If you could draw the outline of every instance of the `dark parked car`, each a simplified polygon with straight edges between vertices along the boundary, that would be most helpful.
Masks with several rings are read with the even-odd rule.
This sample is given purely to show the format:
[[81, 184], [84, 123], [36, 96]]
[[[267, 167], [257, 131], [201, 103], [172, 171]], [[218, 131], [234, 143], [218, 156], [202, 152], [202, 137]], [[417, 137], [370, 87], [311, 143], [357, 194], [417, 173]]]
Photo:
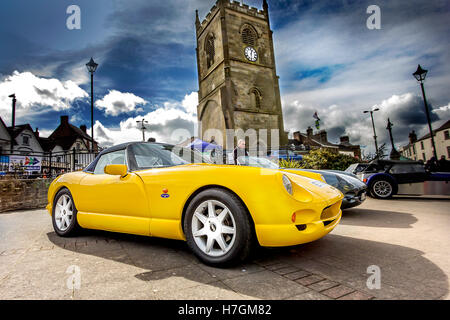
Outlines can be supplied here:
[[344, 195], [344, 197], [341, 208], [344, 209], [355, 207], [361, 204], [365, 201], [367, 192], [367, 186], [361, 181], [359, 179], [349, 175], [346, 173], [335, 170], [315, 170], [297, 169], [300, 170], [309, 171], [319, 173], [322, 175], [328, 184], [333, 186], [341, 191]]
[[351, 164], [345, 171], [345, 172], [350, 173], [356, 175], [361, 172], [369, 166], [369, 164], [367, 163], [354, 163], [356, 164]]
[[450, 195], [450, 173], [432, 172], [426, 171], [422, 162], [414, 161], [401, 161], [379, 160], [373, 160], [358, 176], [368, 187], [369, 195], [375, 198], [382, 199], [387, 199], [397, 194], [410, 195]]

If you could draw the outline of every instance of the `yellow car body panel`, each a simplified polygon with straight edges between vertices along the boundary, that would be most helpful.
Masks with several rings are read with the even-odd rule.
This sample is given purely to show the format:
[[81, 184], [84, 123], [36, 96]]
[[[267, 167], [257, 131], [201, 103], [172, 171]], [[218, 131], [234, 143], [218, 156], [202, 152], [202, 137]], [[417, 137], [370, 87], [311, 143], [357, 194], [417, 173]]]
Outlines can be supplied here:
[[[62, 188], [68, 188], [71, 193], [78, 212], [77, 216], [80, 227], [181, 240], [185, 239], [183, 228], [183, 214], [191, 198], [201, 190], [213, 187], [228, 189], [239, 197], [246, 207], [252, 219], [258, 241], [263, 246], [285, 246], [305, 243], [321, 238], [333, 229], [339, 222], [341, 215], [340, 206], [343, 196], [340, 191], [320, 181], [316, 175], [314, 179], [286, 171], [250, 167], [203, 164], [190, 164], [165, 168], [157, 168], [132, 172], [123, 177], [104, 174], [96, 175], [85, 172], [74, 172], [58, 177], [51, 185], [48, 192], [48, 211], [52, 215], [52, 206], [56, 193]], [[292, 181], [293, 195], [289, 194], [284, 187], [282, 181], [283, 173]], [[297, 225], [306, 225], [306, 230], [299, 230]], [[327, 216], [322, 215], [327, 210]]]
[[307, 171], [299, 170], [291, 170], [287, 168], [283, 169], [279, 169], [282, 170], [280, 171], [287, 172], [299, 175], [306, 177], [326, 183], [326, 181], [323, 176], [319, 173]]

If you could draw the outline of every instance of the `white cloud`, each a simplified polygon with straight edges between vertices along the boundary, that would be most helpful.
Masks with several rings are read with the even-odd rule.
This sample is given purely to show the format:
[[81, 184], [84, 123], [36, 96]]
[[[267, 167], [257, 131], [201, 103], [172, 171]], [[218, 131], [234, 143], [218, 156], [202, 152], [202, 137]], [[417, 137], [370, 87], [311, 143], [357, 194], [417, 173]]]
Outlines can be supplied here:
[[106, 115], [116, 116], [120, 114], [132, 112], [137, 111], [143, 110], [135, 107], [140, 106], [147, 104], [148, 102], [142, 98], [135, 95], [131, 93], [125, 93], [115, 90], [110, 90], [108, 94], [103, 97], [103, 99], [95, 101], [95, 105], [99, 108], [105, 110]]
[[[196, 110], [198, 102], [198, 95], [196, 91], [188, 95], [180, 102], [166, 102], [160, 107], [155, 110], [144, 115], [129, 118], [120, 122], [119, 127], [105, 127], [101, 122], [97, 121], [94, 127], [96, 140], [100, 143], [101, 146], [106, 147], [126, 142], [142, 140], [142, 133], [136, 121], [140, 121], [144, 119], [147, 121], [145, 134], [147, 139], [151, 137], [155, 138], [157, 142], [177, 143], [191, 135], [195, 135], [195, 128], [197, 121]], [[181, 137], [175, 133], [177, 129], [181, 129], [185, 136]]]
[[8, 96], [15, 92], [17, 100], [16, 109], [18, 118], [24, 115], [28, 115], [31, 113], [38, 113], [44, 111], [54, 110], [59, 111], [71, 108], [71, 103], [76, 100], [88, 97], [88, 94], [73, 81], [62, 81], [52, 78], [44, 78], [38, 77], [30, 72], [22, 72], [14, 71], [12, 75], [6, 76], [0, 83], [0, 110], [4, 118], [9, 121], [11, 112], [11, 100]]

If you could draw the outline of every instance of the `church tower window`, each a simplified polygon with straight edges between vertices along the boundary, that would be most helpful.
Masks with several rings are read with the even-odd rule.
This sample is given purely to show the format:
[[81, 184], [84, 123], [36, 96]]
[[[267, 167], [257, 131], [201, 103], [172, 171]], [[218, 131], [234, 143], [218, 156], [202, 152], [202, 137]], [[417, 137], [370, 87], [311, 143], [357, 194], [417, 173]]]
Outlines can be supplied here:
[[207, 37], [205, 45], [207, 68], [209, 69], [214, 63], [215, 51], [214, 40], [214, 36], [211, 34]]
[[256, 109], [260, 109], [261, 107], [261, 98], [262, 96], [260, 91], [256, 88], [252, 88], [250, 91], [250, 93], [253, 97], [254, 102], [254, 106]]
[[242, 32], [242, 41], [243, 43], [253, 47], [254, 46], [256, 45], [256, 34], [254, 30], [249, 26], [245, 26]]

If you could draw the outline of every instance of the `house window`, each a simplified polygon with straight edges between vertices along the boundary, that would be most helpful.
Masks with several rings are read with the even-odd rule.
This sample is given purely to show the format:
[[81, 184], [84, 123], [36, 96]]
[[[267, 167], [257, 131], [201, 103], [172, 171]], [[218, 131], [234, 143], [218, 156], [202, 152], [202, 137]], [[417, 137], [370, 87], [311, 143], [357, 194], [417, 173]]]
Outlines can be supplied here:
[[80, 151], [81, 147], [80, 143], [77, 143], [76, 146], [76, 150], [79, 151]]
[[447, 131], [444, 131], [444, 134], [445, 140], [449, 140], [450, 138], [450, 131], [449, 130], [445, 130]]
[[421, 150], [424, 150], [424, 143], [425, 142], [421, 141]]
[[244, 28], [244, 29], [242, 32], [242, 41], [243, 43], [253, 47], [254, 46], [256, 45], [256, 35], [254, 31], [251, 27], [248, 26]]
[[416, 154], [416, 148], [414, 143], [413, 148], [413, 152], [415, 156]]
[[29, 145], [29, 137], [27, 136], [22, 136], [22, 144], [25, 145]]
[[447, 158], [450, 158], [450, 146], [447, 146]]
[[422, 153], [422, 157], [424, 162], [426, 162], [426, 158], [425, 153]]
[[207, 63], [207, 68], [209, 69], [214, 63], [215, 52], [214, 41], [214, 36], [211, 34], [210, 36], [209, 34], [206, 40], [205, 47]]

